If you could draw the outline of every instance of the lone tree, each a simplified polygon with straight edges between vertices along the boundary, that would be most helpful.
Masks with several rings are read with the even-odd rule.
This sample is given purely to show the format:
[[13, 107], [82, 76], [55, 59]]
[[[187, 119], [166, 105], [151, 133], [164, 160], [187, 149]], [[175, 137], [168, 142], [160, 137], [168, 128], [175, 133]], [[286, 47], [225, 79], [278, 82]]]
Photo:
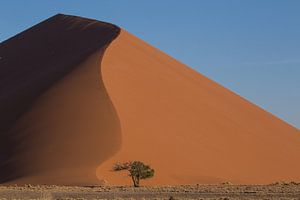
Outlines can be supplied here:
[[120, 163], [116, 163], [113, 167], [113, 171], [117, 171], [126, 170], [129, 172], [129, 175], [132, 179], [134, 186], [135, 187], [139, 187], [140, 179], [146, 179], [150, 178], [154, 176], [154, 169], [152, 169], [149, 165], [145, 165], [143, 162], [139, 161], [130, 161], [128, 162]]

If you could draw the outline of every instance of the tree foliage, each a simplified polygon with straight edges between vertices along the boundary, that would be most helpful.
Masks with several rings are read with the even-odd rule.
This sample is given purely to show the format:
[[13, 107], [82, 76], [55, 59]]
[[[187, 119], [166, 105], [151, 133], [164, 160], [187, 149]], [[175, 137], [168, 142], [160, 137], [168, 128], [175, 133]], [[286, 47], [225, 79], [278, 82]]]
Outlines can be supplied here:
[[149, 165], [145, 165], [143, 162], [139, 161], [131, 161], [127, 162], [121, 163], [116, 163], [113, 167], [113, 171], [118, 171], [127, 170], [129, 173], [129, 175], [132, 179], [134, 186], [135, 187], [139, 187], [140, 180], [142, 179], [146, 179], [150, 178], [154, 176], [154, 169], [152, 169]]

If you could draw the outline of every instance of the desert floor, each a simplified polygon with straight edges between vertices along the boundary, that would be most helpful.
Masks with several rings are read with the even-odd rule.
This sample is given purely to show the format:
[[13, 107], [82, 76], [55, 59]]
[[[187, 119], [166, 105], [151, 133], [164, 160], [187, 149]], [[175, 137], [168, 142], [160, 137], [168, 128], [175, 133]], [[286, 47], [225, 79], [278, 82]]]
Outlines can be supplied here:
[[279, 183], [267, 185], [233, 185], [229, 184], [211, 185], [195, 185], [173, 186], [164, 186], [160, 187], [156, 186], [135, 188], [127, 186], [89, 186], [83, 187], [71, 186], [45, 186], [47, 185], [37, 186], [27, 185], [22, 187], [18, 186], [0, 186], [0, 200], [13, 199], [38, 199], [57, 200], [86, 199], [90, 200], [95, 199], [295, 199], [300, 200], [300, 183]]

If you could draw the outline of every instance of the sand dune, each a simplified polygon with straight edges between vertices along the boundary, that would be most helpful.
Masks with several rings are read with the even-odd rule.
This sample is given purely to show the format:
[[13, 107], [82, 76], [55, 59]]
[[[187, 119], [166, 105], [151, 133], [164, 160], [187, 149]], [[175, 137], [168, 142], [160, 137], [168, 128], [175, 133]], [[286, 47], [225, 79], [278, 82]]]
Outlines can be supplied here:
[[300, 180], [300, 132], [295, 128], [186, 66], [118, 27], [110, 24], [71, 16], [57, 15], [0, 44], [0, 120], [0, 182], [8, 184], [16, 183], [82, 185], [86, 184], [102, 184], [104, 180], [110, 184], [130, 184], [127, 174], [110, 172], [113, 163], [120, 161], [141, 160], [152, 165], [156, 172], [156, 176], [145, 184], [171, 184], [216, 183], [228, 181], [235, 183], [267, 183], [284, 180]]

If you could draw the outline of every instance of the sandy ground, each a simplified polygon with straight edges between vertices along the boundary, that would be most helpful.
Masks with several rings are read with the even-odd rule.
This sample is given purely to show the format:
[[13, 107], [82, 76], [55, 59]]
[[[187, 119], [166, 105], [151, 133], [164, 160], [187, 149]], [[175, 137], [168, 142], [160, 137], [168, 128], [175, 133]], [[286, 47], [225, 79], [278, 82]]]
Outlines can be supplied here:
[[210, 185], [194, 185], [172, 186], [166, 186], [160, 187], [156, 186], [135, 188], [127, 186], [115, 186], [111, 187], [107, 186], [98, 186], [78, 187], [74, 186], [70, 187], [66, 186], [37, 186], [27, 185], [22, 187], [12, 186], [0, 187], [0, 200], [9, 199], [45, 199], [49, 200], [60, 199], [171, 199], [227, 199], [300, 199], [300, 183], [279, 183], [267, 185], [232, 185], [228, 184]]

